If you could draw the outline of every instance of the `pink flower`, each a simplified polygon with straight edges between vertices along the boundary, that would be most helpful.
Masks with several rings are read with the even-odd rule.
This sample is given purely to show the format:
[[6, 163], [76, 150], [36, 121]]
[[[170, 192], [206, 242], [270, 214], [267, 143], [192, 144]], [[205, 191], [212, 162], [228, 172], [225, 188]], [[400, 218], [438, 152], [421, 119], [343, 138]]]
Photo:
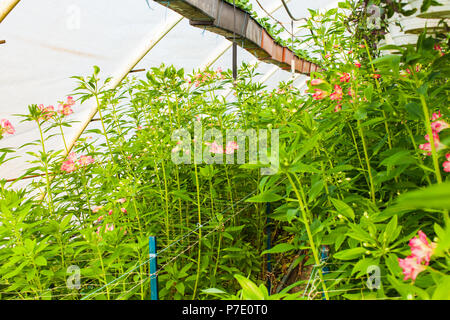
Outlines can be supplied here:
[[59, 105], [58, 109], [58, 113], [59, 113], [65, 116], [68, 116], [73, 113], [73, 110], [72, 110], [70, 105]]
[[41, 104], [37, 107], [41, 110], [42, 117], [39, 117], [38, 121], [43, 119], [48, 120], [53, 117], [56, 113], [53, 106], [51, 106], [43, 107], [45, 106]]
[[233, 141], [229, 141], [231, 142], [228, 142], [226, 146], [226, 150], [225, 153], [228, 154], [233, 154], [236, 149], [237, 151], [239, 147], [237, 143], [238, 142]]
[[95, 161], [92, 156], [82, 155], [78, 161], [81, 166], [84, 166], [94, 163]]
[[314, 99], [315, 100], [320, 100], [325, 98], [327, 94], [328, 93], [320, 89], [318, 89], [317, 88], [313, 90], [315, 91], [313, 95], [312, 95]]
[[127, 212], [128, 211], [124, 208], [119, 209], [121, 210], [121, 212], [126, 214]]
[[114, 229], [114, 225], [112, 224], [106, 224], [105, 230], [108, 231], [113, 231]]
[[323, 79], [317, 78], [319, 79], [312, 79], [311, 82], [310, 82], [312, 86], [319, 85], [323, 83], [324, 82]]
[[360, 44], [359, 46], [361, 49], [365, 48], [365, 45], [364, 44]]
[[434, 132], [438, 133], [443, 130], [449, 128], [449, 124], [447, 123], [443, 120], [439, 120], [431, 123], [431, 127], [433, 131]]
[[360, 68], [362, 66], [361, 63], [357, 62], [355, 62], [354, 65], [358, 68]]
[[[441, 141], [440, 140], [439, 137], [437, 133], [433, 131], [433, 138], [436, 151], [440, 151], [441, 150], [446, 146], [439, 142]], [[423, 144], [421, 144], [419, 145], [419, 149], [423, 150], [424, 151], [428, 151], [427, 155], [431, 155], [432, 148], [431, 147], [431, 142]], [[425, 139], [428, 141], [430, 141], [429, 134], [425, 135]]]
[[72, 152], [68, 155], [67, 160], [74, 162], [77, 160], [77, 156], [75, 152]]
[[398, 259], [399, 265], [403, 270], [404, 278], [405, 281], [409, 279], [415, 280], [418, 274], [423, 271], [426, 267], [418, 262], [417, 257], [413, 256], [410, 256], [404, 259]]
[[348, 94], [349, 96], [353, 96], [354, 94], [353, 90], [350, 88], [348, 90]]
[[443, 162], [443, 168], [444, 172], [450, 172], [450, 161], [447, 161]]
[[324, 57], [324, 59], [327, 59], [331, 57], [331, 54], [326, 54]]
[[350, 82], [348, 81], [352, 78], [351, 77], [349, 73], [343, 73], [341, 77], [340, 78], [340, 82]]
[[438, 113], [433, 113], [431, 119], [433, 121], [434, 121], [440, 118], [441, 117], [441, 113], [439, 109]]
[[113, 210], [109, 210], [108, 213], [108, 215], [112, 215], [113, 214]]
[[1, 119], [0, 122], [1, 128], [0, 133], [2, 133], [4, 132], [8, 134], [14, 134], [15, 132], [15, 130], [12, 125], [10, 121], [6, 119]]
[[73, 172], [76, 168], [75, 162], [74, 162], [70, 160], [66, 160], [68, 161], [64, 161], [61, 166], [61, 171], [64, 171], [68, 173]]
[[93, 213], [96, 213], [104, 207], [102, 206], [95, 206], [92, 210]]
[[343, 105], [340, 104], [336, 105], [336, 106], [334, 110], [334, 112], [340, 112], [338, 111], [342, 110], [342, 106]]
[[75, 104], [75, 99], [74, 101], [73, 97], [69, 96], [67, 98], [67, 105], [72, 106]]
[[223, 154], [224, 152], [223, 148], [220, 146], [214, 141], [213, 143], [204, 143], [209, 146], [210, 146], [210, 152], [216, 154]]
[[447, 161], [443, 162], [443, 170], [446, 172], [450, 172], [450, 153], [447, 153], [446, 156]]
[[439, 52], [442, 57], [444, 54], [441, 47], [439, 46], [441, 45], [435, 44], [434, 46], [434, 50], [440, 51]]
[[377, 79], [381, 78], [381, 75], [380, 74], [374, 74], [371, 76], [375, 79]]
[[353, 53], [353, 50], [349, 50], [351, 51], [348, 51], [348, 55], [349, 54]]
[[118, 199], [117, 202], [122, 204], [126, 202], [126, 198], [120, 198], [122, 199]]
[[335, 91], [330, 95], [330, 99], [333, 100], [340, 100], [342, 99], [343, 93], [342, 89], [339, 85], [335, 85], [334, 88]]
[[419, 237], [415, 237], [410, 240], [409, 245], [411, 247], [411, 251], [412, 255], [413, 256], [417, 258], [418, 263], [424, 262], [426, 266], [427, 265], [428, 265], [431, 257], [435, 248], [436, 248], [436, 243], [431, 242], [429, 243], [427, 239], [427, 236], [421, 231], [419, 231], [418, 234]]

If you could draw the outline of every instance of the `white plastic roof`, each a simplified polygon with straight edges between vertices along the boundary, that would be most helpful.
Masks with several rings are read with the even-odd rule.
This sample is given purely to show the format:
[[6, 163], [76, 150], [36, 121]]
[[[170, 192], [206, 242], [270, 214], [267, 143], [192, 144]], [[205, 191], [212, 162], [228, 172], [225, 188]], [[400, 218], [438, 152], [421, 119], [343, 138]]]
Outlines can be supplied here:
[[[20, 119], [12, 114], [27, 113], [29, 104], [57, 105], [57, 101], [65, 99], [75, 86], [75, 81], [69, 78], [74, 75], [86, 76], [92, 73], [92, 65], [101, 67], [101, 76], [105, 78], [112, 75], [130, 59], [130, 54], [155, 34], [178, 14], [155, 2], [142, 0], [22, 0], [0, 24], [0, 40], [6, 40], [6, 44], [0, 44], [0, 119], [5, 118], [11, 121], [16, 130], [14, 135], [6, 135], [0, 142], [0, 148], [11, 147], [15, 148], [36, 139], [38, 132], [36, 126], [31, 123], [19, 123]], [[140, 61], [134, 69], [144, 68], [148, 70], [163, 63], [185, 69], [187, 73], [199, 68], [211, 54], [227, 41], [221, 36], [190, 26], [188, 19], [183, 19]], [[292, 0], [287, 3], [293, 14], [299, 17], [309, 17], [308, 8], [315, 9], [336, 6], [338, 1], [330, 0], [309, 1]], [[0, 178], [16, 178], [26, 170], [28, 157], [25, 152], [33, 149], [29, 148], [17, 154], [25, 156], [0, 166]], [[290, 78], [290, 73], [280, 69], [265, 83], [270, 87]], [[90, 107], [86, 103], [80, 106], [77, 102], [72, 118], [76, 120], [86, 119]], [[229, 50], [212, 65], [228, 69], [231, 65], [231, 50]], [[289, 26], [291, 21], [282, 7], [272, 15]], [[253, 62], [255, 57], [238, 47], [238, 61]], [[258, 0], [267, 10], [281, 4], [281, 0]], [[264, 75], [274, 67], [261, 62], [257, 70]], [[49, 149], [59, 149], [63, 147], [59, 138], [50, 144]], [[255, 0], [252, 0], [254, 10], [262, 15], [262, 11]], [[75, 124], [73, 128], [67, 130], [68, 137], [78, 129], [79, 125]], [[303, 84], [305, 77], [301, 76], [296, 81], [296, 85]]]

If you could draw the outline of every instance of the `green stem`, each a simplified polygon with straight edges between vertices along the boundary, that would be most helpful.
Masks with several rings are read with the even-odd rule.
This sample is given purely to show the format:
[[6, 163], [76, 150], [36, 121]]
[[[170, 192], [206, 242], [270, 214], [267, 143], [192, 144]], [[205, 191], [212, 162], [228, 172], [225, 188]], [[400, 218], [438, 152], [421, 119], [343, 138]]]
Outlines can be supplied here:
[[[309, 243], [313, 252], [313, 256], [316, 264], [318, 267], [320, 264], [320, 262], [318, 254], [311, 231], [310, 227], [309, 222], [303, 201], [299, 191], [296, 185], [292, 179], [289, 173], [287, 173], [287, 177], [289, 180], [293, 188], [299, 203], [299, 207], [300, 207], [304, 224], [305, 225], [308, 237]], [[324, 281], [322, 272], [321, 270], [318, 272], [321, 280], [324, 293], [326, 300], [329, 300], [328, 292]], [[300, 183], [300, 187], [301, 189], [301, 185]]]
[[[197, 289], [200, 273], [201, 253], [202, 235], [202, 227], [199, 228], [198, 239], [199, 237], [198, 248], [197, 269], [197, 273], [194, 288], [193, 297], [192, 295], [192, 300], [194, 300], [196, 295]], [[194, 159], [195, 178], [196, 180], [197, 200], [198, 218], [198, 223], [201, 227], [201, 216], [200, 197], [200, 192], [198, 175], [197, 168], [197, 164]]]
[[373, 180], [370, 163], [366, 144], [362, 127], [361, 126], [360, 120], [357, 120], [358, 131], [361, 139], [362, 141], [365, 158], [369, 177], [370, 183], [370, 191], [372, 200], [375, 205], [376, 200], [375, 199], [375, 192]]
[[40, 139], [43, 152], [46, 156], [46, 160], [44, 164], [45, 171], [46, 185], [47, 189], [47, 193], [49, 197], [49, 206], [50, 212], [53, 212], [53, 200], [50, 188], [50, 182], [48, 168], [48, 163], [46, 151], [45, 147], [43, 134], [41, 126], [38, 120], [37, 122], [40, 134], [41, 140]]

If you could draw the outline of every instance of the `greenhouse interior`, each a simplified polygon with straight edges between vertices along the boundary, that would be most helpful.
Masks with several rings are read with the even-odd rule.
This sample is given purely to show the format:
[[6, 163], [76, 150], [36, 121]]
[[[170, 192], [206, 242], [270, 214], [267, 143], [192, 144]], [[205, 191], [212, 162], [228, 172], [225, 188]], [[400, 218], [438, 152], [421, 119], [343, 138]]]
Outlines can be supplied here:
[[0, 0], [0, 300], [450, 300], [450, 51], [450, 0], [129, 0], [46, 0], [36, 1]]

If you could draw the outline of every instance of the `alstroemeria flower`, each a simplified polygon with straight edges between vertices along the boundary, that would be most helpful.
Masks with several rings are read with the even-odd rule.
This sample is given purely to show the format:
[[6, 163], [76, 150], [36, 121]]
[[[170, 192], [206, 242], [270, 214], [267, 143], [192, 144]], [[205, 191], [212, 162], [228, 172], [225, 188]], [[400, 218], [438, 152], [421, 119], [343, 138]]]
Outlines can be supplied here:
[[122, 204], [126, 202], [126, 198], [120, 198], [122, 199], [118, 199], [117, 202]]
[[443, 130], [449, 128], [449, 124], [447, 123], [443, 120], [439, 120], [431, 123], [431, 127], [434, 132], [438, 133]]
[[314, 91], [315, 91], [313, 95], [312, 95], [314, 100], [319, 100], [323, 99], [327, 96], [327, 92], [320, 89], [316, 89], [318, 88], [314, 89]]
[[434, 50], [439, 51], [440, 55], [443, 56], [444, 54], [444, 52], [443, 52], [441, 47], [439, 46], [441, 45], [435, 44], [434, 46]]
[[122, 208], [120, 209], [122, 213], [127, 213], [127, 210], [124, 208]]
[[48, 120], [53, 117], [56, 113], [54, 110], [54, 107], [50, 105], [51, 106], [43, 107], [45, 106], [41, 104], [37, 107], [41, 110], [42, 114], [42, 117], [39, 117], [38, 121], [43, 119]]
[[84, 166], [94, 163], [95, 161], [92, 156], [82, 155], [78, 161], [81, 166]]
[[68, 173], [73, 172], [76, 168], [76, 163], [70, 160], [66, 160], [68, 161], [64, 161], [61, 166], [61, 171], [64, 171]]
[[438, 113], [433, 113], [431, 119], [433, 121], [434, 121], [438, 119], [442, 116], [440, 111], [439, 109]]
[[10, 121], [6, 119], [1, 119], [0, 122], [1, 129], [0, 132], [2, 133], [4, 132], [11, 135], [15, 133], [15, 130], [12, 125]]
[[224, 152], [223, 148], [217, 144], [218, 143], [214, 141], [213, 143], [204, 143], [209, 146], [210, 146], [210, 152], [216, 154], [223, 154]]
[[348, 73], [342, 73], [342, 76], [340, 78], [340, 82], [349, 82], [349, 81], [351, 78], [350, 74]]
[[447, 161], [443, 162], [443, 170], [446, 172], [450, 172], [450, 153], [449, 153], [445, 155], [447, 156], [446, 157]]
[[317, 79], [312, 79], [310, 83], [312, 86], [319, 85], [323, 83], [324, 81], [325, 80], [319, 78]]
[[380, 74], [374, 74], [371, 76], [375, 79], [377, 79], [381, 78], [381, 75]]
[[233, 141], [231, 141], [227, 143], [225, 153], [228, 154], [233, 154], [236, 149], [237, 151], [239, 147], [237, 143], [238, 142]]
[[358, 68], [360, 68], [362, 66], [361, 63], [357, 62], [355, 62], [354, 65]]
[[421, 231], [418, 232], [418, 237], [415, 237], [410, 240], [409, 245], [411, 249], [412, 256], [416, 257], [419, 264], [423, 262], [428, 265], [431, 257], [436, 247], [436, 243], [428, 241], [427, 236]]
[[342, 110], [342, 106], [343, 105], [339, 104], [335, 106], [334, 111], [334, 112], [338, 112], [338, 111]]
[[342, 89], [339, 85], [335, 85], [334, 88], [335, 91], [330, 95], [330, 99], [333, 100], [340, 100], [342, 99], [343, 93]]
[[74, 101], [73, 97], [69, 96], [67, 98], [67, 105], [72, 106], [75, 104], [75, 99]]
[[73, 113], [73, 110], [72, 110], [70, 105], [59, 105], [58, 109], [58, 113], [63, 114], [61, 115], [67, 116]]
[[418, 262], [418, 258], [414, 256], [410, 256], [404, 259], [398, 259], [399, 265], [403, 270], [404, 278], [405, 281], [409, 279], [415, 280], [419, 273], [426, 269], [426, 267]]
[[92, 212], [95, 213], [96, 213], [104, 207], [102, 206], [95, 206], [94, 208], [93, 206]]
[[326, 54], [324, 57], [324, 59], [327, 59], [331, 57], [331, 54]]

